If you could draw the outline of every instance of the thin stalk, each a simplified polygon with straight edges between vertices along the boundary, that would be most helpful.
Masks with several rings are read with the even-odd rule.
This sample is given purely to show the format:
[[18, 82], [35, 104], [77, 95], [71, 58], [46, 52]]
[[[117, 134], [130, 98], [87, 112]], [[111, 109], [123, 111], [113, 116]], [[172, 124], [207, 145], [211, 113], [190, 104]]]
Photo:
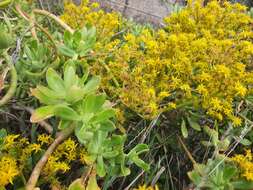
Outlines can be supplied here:
[[32, 11], [37, 14], [43, 15], [47, 17], [51, 18], [63, 28], [73, 34], [74, 32], [74, 30], [60, 19], [60, 18], [53, 14], [45, 10], [35, 9]]
[[8, 52], [4, 52], [3, 54], [8, 65], [9, 65], [11, 74], [11, 83], [9, 88], [7, 92], [0, 100], [0, 106], [2, 106], [6, 104], [14, 95], [17, 87], [17, 73], [15, 68], [10, 57], [7, 53]]

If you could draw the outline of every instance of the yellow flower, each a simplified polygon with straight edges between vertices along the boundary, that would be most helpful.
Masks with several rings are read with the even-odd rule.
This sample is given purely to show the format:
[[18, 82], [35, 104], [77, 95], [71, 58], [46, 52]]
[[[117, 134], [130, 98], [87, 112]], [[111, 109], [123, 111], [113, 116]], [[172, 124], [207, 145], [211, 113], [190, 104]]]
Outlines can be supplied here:
[[159, 93], [159, 97], [163, 99], [164, 98], [170, 96], [170, 93], [165, 91], [163, 91]]
[[171, 102], [169, 104], [168, 102], [168, 107], [169, 111], [171, 109], [176, 109], [176, 107], [177, 107], [175, 103]]
[[237, 96], [244, 97], [246, 95], [247, 91], [247, 90], [241, 83], [237, 82], [236, 82], [235, 87], [236, 94]]
[[44, 134], [40, 134], [37, 139], [37, 140], [41, 145], [45, 145], [43, 144], [47, 145], [51, 144], [53, 140], [51, 136], [49, 135]]
[[243, 121], [239, 118], [234, 116], [234, 117], [231, 118], [233, 126], [238, 127], [236, 126], [241, 126], [242, 122]]
[[16, 142], [14, 141], [20, 136], [18, 135], [7, 135], [4, 140], [4, 148], [7, 149], [8, 149], [14, 146]]

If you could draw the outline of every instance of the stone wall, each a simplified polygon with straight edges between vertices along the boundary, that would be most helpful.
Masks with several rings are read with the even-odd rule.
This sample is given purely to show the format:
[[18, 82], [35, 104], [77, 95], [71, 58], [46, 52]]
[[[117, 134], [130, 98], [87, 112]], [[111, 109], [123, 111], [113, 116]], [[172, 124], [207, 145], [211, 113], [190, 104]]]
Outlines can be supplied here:
[[[122, 14], [128, 18], [133, 18], [135, 21], [143, 23], [143, 22], [148, 23], [152, 23], [156, 25], [160, 25], [164, 17], [168, 15], [172, 12], [174, 4], [176, 3], [180, 5], [184, 5], [186, 0], [89, 0], [92, 2], [99, 2], [103, 8], [109, 11], [114, 10], [121, 12]], [[240, 2], [245, 4], [249, 6], [253, 6], [253, 0], [231, 0], [229, 1], [236, 2]], [[63, 0], [39, 0], [37, 1], [43, 2], [47, 2], [47, 4], [55, 4], [61, 2], [63, 2]], [[80, 0], [72, 0], [76, 3], [78, 4], [82, 1]]]
[[120, 12], [125, 16], [128, 18], [131, 18], [138, 22], [146, 22], [156, 24], [160, 24], [165, 16], [169, 15], [170, 14], [175, 3], [178, 3], [182, 5], [184, 4], [184, 0], [91, 0], [94, 1], [99, 2], [103, 8], [115, 10]]

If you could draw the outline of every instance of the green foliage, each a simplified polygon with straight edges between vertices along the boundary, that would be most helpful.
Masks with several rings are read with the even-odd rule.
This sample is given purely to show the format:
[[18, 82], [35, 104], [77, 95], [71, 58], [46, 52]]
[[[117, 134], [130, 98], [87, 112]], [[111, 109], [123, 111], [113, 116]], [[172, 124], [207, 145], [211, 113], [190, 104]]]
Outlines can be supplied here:
[[9, 34], [10, 30], [9, 32], [5, 27], [5, 26], [0, 24], [0, 50], [2, 49], [6, 49], [10, 46], [12, 45], [13, 41], [13, 39], [10, 33]]
[[59, 45], [58, 48], [59, 52], [63, 55], [68, 57], [76, 59], [80, 56], [81, 57], [83, 57], [89, 53], [94, 45], [96, 41], [96, 31], [95, 27], [91, 27], [87, 28], [88, 27], [84, 27], [80, 30], [75, 31], [72, 35], [69, 31], [65, 31], [63, 39], [64, 44]]
[[76, 125], [75, 134], [80, 143], [84, 145], [91, 160], [96, 166], [96, 171], [99, 176], [103, 177], [107, 174], [111, 176], [121, 175], [125, 176], [130, 174], [130, 170], [125, 165], [129, 162], [135, 163], [138, 166], [146, 170], [150, 169], [148, 165], [137, 156], [140, 154], [148, 151], [147, 145], [141, 144], [138, 145], [127, 154], [124, 153], [123, 149], [126, 136], [111, 134], [116, 128], [111, 119], [115, 117], [115, 113], [114, 110], [106, 105], [106, 98], [105, 94], [97, 95], [95, 93], [98, 88], [99, 82], [99, 77], [87, 78], [88, 74], [84, 74], [81, 78], [77, 75], [74, 67], [66, 65], [64, 69], [64, 73], [63, 80], [61, 77], [56, 71], [51, 68], [48, 69], [46, 76], [48, 87], [39, 86], [31, 91], [33, 95], [40, 100], [40, 102], [46, 105], [36, 109], [31, 118], [31, 122], [38, 122], [54, 116], [59, 117], [60, 120], [58, 128], [61, 130], [68, 128], [73, 122]]

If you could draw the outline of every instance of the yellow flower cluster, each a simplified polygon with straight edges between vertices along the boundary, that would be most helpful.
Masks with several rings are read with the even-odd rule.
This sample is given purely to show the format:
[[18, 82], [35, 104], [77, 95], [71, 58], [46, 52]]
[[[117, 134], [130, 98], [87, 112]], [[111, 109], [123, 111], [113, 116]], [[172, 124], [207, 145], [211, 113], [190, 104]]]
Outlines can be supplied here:
[[[53, 141], [53, 139], [50, 135], [42, 134], [37, 137], [37, 143], [30, 143], [27, 138], [24, 138], [19, 135], [7, 135], [4, 139], [3, 144], [1, 148], [0, 163], [0, 187], [8, 185], [10, 183], [12, 183], [13, 179], [21, 173], [25, 173], [29, 172], [29, 161], [33, 154], [44, 152]], [[42, 171], [43, 180], [54, 183], [57, 182], [56, 174], [60, 172], [64, 173], [70, 170], [72, 161], [77, 160], [84, 164], [88, 164], [92, 162], [87, 156], [84, 149], [76, 143], [73, 139], [69, 138], [59, 145], [53, 153], [49, 158], [45, 166]]]
[[241, 171], [241, 176], [247, 179], [248, 180], [253, 181], [253, 155], [251, 151], [250, 150], [246, 150], [245, 153], [245, 155], [241, 154], [237, 154], [233, 157], [230, 159], [233, 161], [240, 167]]
[[70, 163], [76, 159], [78, 151], [77, 150], [77, 145], [73, 139], [69, 138], [63, 143], [59, 145], [52, 155], [49, 157], [48, 161], [43, 169], [42, 173], [47, 179], [48, 180], [54, 180], [56, 174], [59, 172], [65, 173], [66, 172], [70, 169]]
[[[245, 14], [246, 8], [239, 4], [231, 4], [226, 2], [221, 5], [217, 0], [209, 2], [207, 6], [203, 7], [202, 0], [198, 0], [193, 3], [190, 1], [187, 7], [178, 13], [175, 13], [165, 19], [166, 27], [155, 31], [144, 27], [137, 33], [130, 30], [124, 33], [123, 39], [114, 39], [103, 46], [103, 50], [97, 48], [95, 54], [99, 55], [92, 65], [92, 71], [97, 74], [102, 75], [102, 88], [115, 97], [119, 98], [121, 102], [129, 107], [144, 117], [151, 119], [155, 117], [161, 112], [184, 107], [184, 105], [190, 106], [196, 110], [203, 110], [204, 113], [213, 118], [219, 120], [228, 119], [232, 121], [235, 127], [241, 125], [241, 120], [234, 115], [234, 109], [233, 104], [235, 100], [240, 100], [252, 92], [251, 85], [253, 81], [253, 74], [247, 67], [252, 64], [253, 48], [252, 40], [253, 36], [252, 27], [253, 20]], [[90, 14], [94, 10], [87, 8], [87, 4], [76, 9], [81, 12], [72, 11], [70, 12], [68, 6], [74, 6], [70, 4], [66, 6], [65, 12], [62, 17], [67, 23], [74, 27], [78, 27], [70, 23], [71, 19], [82, 14], [79, 22], [86, 22], [86, 16]], [[112, 34], [120, 24], [111, 24], [110, 18], [107, 24], [101, 24], [95, 16], [87, 20], [95, 25], [99, 29], [107, 30], [107, 26]], [[111, 14], [112, 20], [118, 20], [119, 16]], [[89, 9], [89, 13], [81, 9]], [[105, 56], [103, 52], [111, 52]], [[102, 39], [97, 41], [98, 45]]]
[[12, 183], [14, 178], [19, 174], [19, 171], [17, 166], [17, 162], [14, 158], [7, 156], [1, 156], [0, 159], [0, 188], [5, 186], [10, 183]]
[[158, 186], [157, 185], [154, 187], [145, 185], [141, 185], [143, 186], [139, 186], [138, 188], [132, 189], [135, 190], [159, 190]]
[[121, 21], [120, 23], [121, 18], [119, 14], [115, 12], [109, 13], [105, 13], [102, 9], [98, 9], [99, 5], [98, 3], [91, 3], [87, 0], [83, 0], [80, 6], [75, 5], [75, 4], [70, 2], [66, 2], [64, 8], [64, 14], [60, 18], [70, 26], [76, 29], [81, 28], [84, 26], [89, 25], [95, 26], [97, 30], [97, 37], [102, 41], [110, 38], [120, 26]]

